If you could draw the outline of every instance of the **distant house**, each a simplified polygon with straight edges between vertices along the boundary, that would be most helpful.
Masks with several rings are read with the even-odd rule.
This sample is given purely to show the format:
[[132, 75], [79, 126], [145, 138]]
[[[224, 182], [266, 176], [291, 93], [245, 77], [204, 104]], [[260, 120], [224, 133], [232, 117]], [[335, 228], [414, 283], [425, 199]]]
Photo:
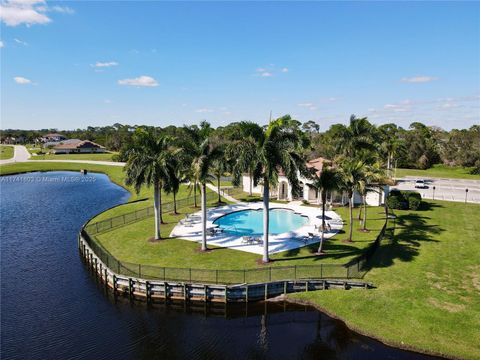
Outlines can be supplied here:
[[66, 138], [64, 135], [56, 133], [50, 133], [45, 135], [40, 138], [40, 141], [44, 143], [59, 142], [60, 142], [67, 139]]
[[[291, 190], [291, 186], [287, 178], [281, 170], [279, 173], [277, 187], [272, 187], [270, 191], [270, 196], [275, 197], [279, 200], [291, 201], [296, 200], [305, 200], [311, 203], [320, 203], [321, 199], [320, 194], [314, 189], [309, 186], [313, 180], [304, 177], [299, 172], [298, 177], [300, 185], [303, 190], [300, 197], [294, 197]], [[375, 191], [371, 191], [367, 193], [366, 200], [367, 204], [374, 206], [378, 206], [384, 203], [385, 194], [388, 194], [388, 187], [379, 186]], [[249, 192], [252, 187], [252, 193], [259, 194], [263, 194], [263, 185], [252, 186], [251, 181], [250, 176], [245, 174], [243, 177], [243, 191]], [[330, 161], [323, 158], [317, 158], [307, 162], [306, 167], [313, 170], [319, 176], [323, 168], [323, 164]], [[346, 204], [349, 200], [345, 193], [339, 192], [327, 193], [327, 202], [332, 203], [337, 203]], [[362, 198], [359, 193], [354, 193], [354, 203], [358, 204], [362, 203]]]
[[91, 141], [87, 140], [69, 139], [56, 144], [52, 148], [51, 152], [55, 154], [65, 154], [86, 153], [102, 153], [106, 152], [105, 147]]

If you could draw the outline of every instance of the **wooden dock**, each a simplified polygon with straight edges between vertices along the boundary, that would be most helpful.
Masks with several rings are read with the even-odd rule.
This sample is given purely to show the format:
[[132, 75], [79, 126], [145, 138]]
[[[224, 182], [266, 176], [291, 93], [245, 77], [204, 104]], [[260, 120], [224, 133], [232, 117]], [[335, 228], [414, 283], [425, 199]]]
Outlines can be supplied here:
[[145, 300], [149, 302], [172, 300], [231, 303], [238, 302], [249, 302], [260, 301], [290, 293], [323, 290], [334, 288], [349, 289], [368, 289], [373, 288], [372, 284], [365, 282], [340, 279], [304, 279], [275, 281], [262, 283], [238, 284], [232, 285], [206, 284], [151, 280], [130, 277], [116, 273], [106, 266], [92, 250], [80, 234], [78, 238], [78, 246], [80, 253], [87, 264], [101, 281], [115, 293], [126, 295], [132, 299]]

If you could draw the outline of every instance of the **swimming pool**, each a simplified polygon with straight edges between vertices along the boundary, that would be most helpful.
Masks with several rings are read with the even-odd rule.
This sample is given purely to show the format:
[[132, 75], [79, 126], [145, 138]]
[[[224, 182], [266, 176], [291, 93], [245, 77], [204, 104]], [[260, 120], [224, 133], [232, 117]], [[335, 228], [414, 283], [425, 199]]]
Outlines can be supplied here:
[[[220, 227], [226, 232], [241, 236], [250, 235], [263, 235], [263, 210], [254, 210], [250, 209], [230, 213], [215, 220], [214, 223]], [[298, 229], [308, 223], [308, 217], [299, 214], [287, 209], [277, 209], [269, 209], [270, 218], [269, 231], [270, 234], [279, 234]]]

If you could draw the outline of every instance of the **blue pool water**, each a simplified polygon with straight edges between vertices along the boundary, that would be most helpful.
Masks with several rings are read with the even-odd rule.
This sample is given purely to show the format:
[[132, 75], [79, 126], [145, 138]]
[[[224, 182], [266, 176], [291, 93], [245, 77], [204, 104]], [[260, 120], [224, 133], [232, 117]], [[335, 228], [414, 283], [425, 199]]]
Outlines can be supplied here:
[[[218, 225], [227, 232], [242, 235], [263, 235], [263, 210], [243, 210], [224, 215], [213, 222]], [[270, 209], [270, 215], [269, 234], [280, 234], [300, 228], [308, 223], [308, 218], [287, 209]]]

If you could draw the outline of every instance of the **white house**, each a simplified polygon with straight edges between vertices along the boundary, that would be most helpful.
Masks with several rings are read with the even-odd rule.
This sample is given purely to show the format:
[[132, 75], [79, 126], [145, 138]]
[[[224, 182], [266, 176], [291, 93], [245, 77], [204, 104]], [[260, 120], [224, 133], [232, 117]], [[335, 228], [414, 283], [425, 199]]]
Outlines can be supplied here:
[[[284, 174], [280, 171], [278, 179], [278, 183], [276, 188], [271, 187], [270, 191], [270, 195], [278, 200], [292, 201], [295, 200], [305, 200], [311, 203], [315, 203], [319, 204], [321, 200], [320, 194], [308, 185], [312, 183], [312, 180], [306, 178], [299, 173], [298, 176], [303, 191], [300, 197], [293, 197], [291, 187], [288, 180]], [[376, 189], [368, 192], [366, 198], [367, 205], [378, 206], [382, 205], [389, 190], [389, 186], [380, 186]], [[249, 175], [244, 173], [242, 180], [243, 191], [250, 192], [250, 188], [254, 194], [263, 194], [263, 188], [262, 184], [254, 186]], [[348, 203], [348, 199], [347, 195], [340, 192], [334, 192], [327, 195], [327, 202], [332, 203], [339, 203], [343, 204]], [[317, 158], [307, 162], [306, 167], [314, 170], [317, 175], [321, 173], [324, 163], [329, 161], [323, 158]], [[359, 193], [354, 193], [354, 203], [358, 204], [362, 203], [362, 199]]]

